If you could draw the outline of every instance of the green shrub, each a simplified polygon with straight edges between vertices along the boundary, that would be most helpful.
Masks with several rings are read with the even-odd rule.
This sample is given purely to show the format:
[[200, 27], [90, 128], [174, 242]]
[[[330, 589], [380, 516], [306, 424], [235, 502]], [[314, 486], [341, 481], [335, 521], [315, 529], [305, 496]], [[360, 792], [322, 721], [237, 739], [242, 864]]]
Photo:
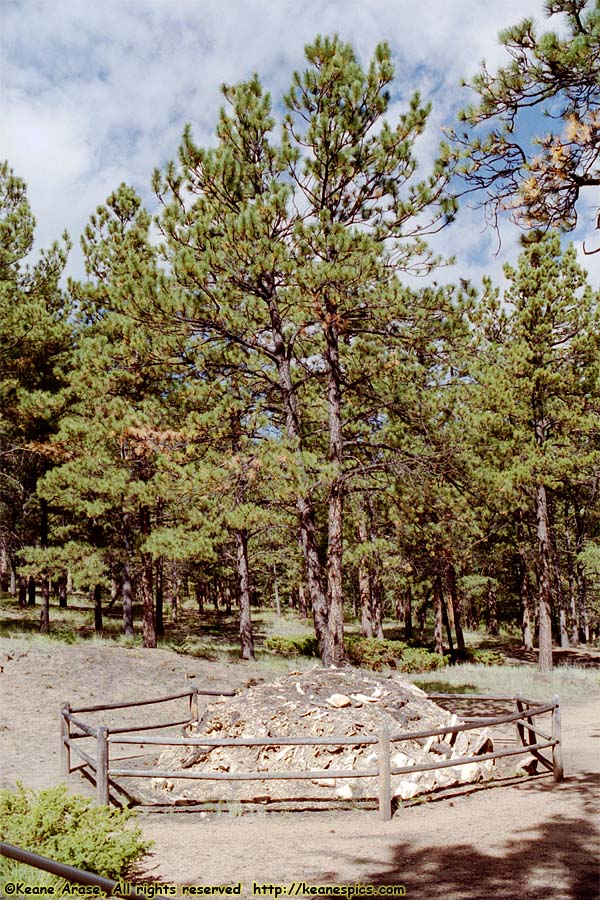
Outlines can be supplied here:
[[447, 665], [449, 661], [449, 657], [437, 654], [423, 647], [412, 647], [401, 641], [359, 637], [350, 637], [345, 642], [346, 653], [350, 662], [354, 665], [379, 671], [386, 667], [409, 673], [434, 671]]
[[[143, 838], [141, 828], [131, 821], [136, 815], [131, 811], [94, 806], [89, 798], [69, 794], [64, 785], [36, 793], [18, 784], [15, 791], [0, 790], [0, 838], [4, 841], [47, 857], [118, 881], [132, 874], [136, 865], [152, 845]], [[0, 856], [0, 877], [11, 877], [13, 862]]]
[[268, 650], [285, 656], [302, 655], [313, 657], [319, 657], [318, 643], [316, 637], [307, 635], [292, 637], [286, 637], [274, 635], [270, 637], [265, 641], [265, 645]]
[[[385, 668], [390, 668], [409, 673], [434, 671], [448, 664], [449, 656], [441, 656], [423, 647], [414, 647], [400, 641], [351, 636], [345, 639], [345, 651], [349, 662], [357, 667], [368, 668], [379, 671]], [[269, 651], [285, 656], [302, 655], [313, 657], [319, 657], [318, 644], [314, 636], [305, 635], [293, 637], [273, 636], [266, 639], [265, 646]]]
[[501, 652], [490, 650], [481, 650], [470, 648], [466, 648], [466, 661], [472, 663], [486, 666], [505, 665], [506, 663], [506, 658]]

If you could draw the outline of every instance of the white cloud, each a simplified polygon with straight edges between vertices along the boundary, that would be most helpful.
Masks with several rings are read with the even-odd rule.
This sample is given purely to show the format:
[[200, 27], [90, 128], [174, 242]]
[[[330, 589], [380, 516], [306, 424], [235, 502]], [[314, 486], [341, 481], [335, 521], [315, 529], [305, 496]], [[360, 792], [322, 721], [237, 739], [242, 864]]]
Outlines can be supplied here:
[[[67, 228], [76, 240], [90, 214], [122, 180], [133, 184], [151, 205], [149, 182], [153, 167], [175, 157], [184, 122], [191, 121], [197, 141], [210, 142], [220, 101], [219, 84], [235, 82], [257, 72], [277, 100], [288, 87], [291, 72], [303, 65], [303, 46], [318, 33], [335, 33], [352, 42], [365, 62], [381, 39], [390, 42], [397, 66], [393, 111], [399, 110], [417, 87], [434, 103], [432, 126], [418, 151], [425, 165], [435, 156], [440, 124], [451, 119], [456, 108], [468, 101], [468, 92], [458, 86], [460, 78], [472, 76], [484, 56], [493, 68], [505, 59], [497, 40], [497, 31], [529, 14], [543, 21], [543, 0], [505, 0], [500, 5], [472, 0], [431, 0], [426, 5], [407, 0], [275, 0], [108, 0], [92, 3], [87, 0], [4, 0], [0, 44], [3, 89], [0, 99], [0, 153], [28, 183], [31, 203], [39, 225], [39, 242], [46, 244]], [[502, 257], [489, 256], [494, 235], [481, 236], [482, 215], [465, 211], [442, 240], [451, 251], [461, 254], [461, 274], [500, 269]], [[82, 264], [75, 251], [70, 270], [80, 273]]]

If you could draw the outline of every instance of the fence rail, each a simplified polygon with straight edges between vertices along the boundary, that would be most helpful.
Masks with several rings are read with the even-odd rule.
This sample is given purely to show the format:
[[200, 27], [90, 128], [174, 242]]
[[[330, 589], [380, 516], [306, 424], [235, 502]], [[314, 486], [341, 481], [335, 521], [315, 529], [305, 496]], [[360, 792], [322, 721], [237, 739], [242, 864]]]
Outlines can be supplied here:
[[[26, 865], [46, 871], [68, 881], [84, 885], [98, 887], [109, 896], [115, 895], [140, 900], [147, 900], [147, 896], [132, 890], [122, 891], [119, 887], [119, 883], [113, 880], [45, 857], [4, 842], [0, 842], [0, 855]], [[35, 888], [30, 892], [35, 893]]]
[[[71, 751], [95, 772], [97, 804], [102, 805], [110, 804], [109, 787], [114, 778], [152, 778], [225, 781], [345, 779], [377, 777], [380, 817], [388, 821], [392, 816], [391, 776], [449, 768], [511, 756], [531, 754], [559, 781], [563, 778], [560, 707], [557, 695], [549, 704], [528, 700], [519, 695], [511, 696], [447, 694], [429, 694], [430, 699], [493, 701], [509, 702], [516, 705], [516, 712], [499, 715], [492, 714], [469, 718], [464, 723], [416, 732], [404, 732], [390, 735], [385, 727], [376, 734], [350, 737], [344, 735], [255, 738], [205, 738], [153, 737], [138, 734], [151, 730], [188, 724], [198, 719], [198, 697], [203, 696], [234, 696], [234, 692], [220, 692], [195, 688], [189, 691], [142, 701], [73, 708], [68, 703], [61, 708], [61, 757], [63, 773], [71, 773]], [[222, 772], [191, 772], [187, 770], [135, 769], [110, 765], [110, 744], [144, 746], [237, 747], [302, 746], [308, 745], [353, 746], [376, 745], [377, 766], [363, 769], [337, 770]], [[446, 736], [474, 730], [483, 725], [490, 727], [515, 723], [517, 742], [515, 748], [404, 767], [391, 767], [391, 751], [394, 744], [440, 736]], [[90, 712], [97, 713], [185, 699], [189, 702], [189, 718], [175, 721], [111, 728], [105, 725], [92, 726], [75, 715]], [[551, 713], [551, 735], [536, 728], [535, 717]], [[94, 757], [84, 751], [75, 739], [95, 738], [96, 752]], [[80, 733], [71, 734], [71, 724], [80, 729]], [[552, 760], [544, 754], [542, 750], [551, 750]]]

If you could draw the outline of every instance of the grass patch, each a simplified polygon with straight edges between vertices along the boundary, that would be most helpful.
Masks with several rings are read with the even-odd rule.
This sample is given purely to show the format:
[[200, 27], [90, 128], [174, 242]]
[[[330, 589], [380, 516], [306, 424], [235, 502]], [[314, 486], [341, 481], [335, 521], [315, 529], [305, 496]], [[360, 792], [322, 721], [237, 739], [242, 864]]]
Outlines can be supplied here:
[[[547, 700], [557, 693], [560, 698], [572, 698], [600, 694], [600, 670], [596, 669], [563, 666], [555, 668], [549, 676], [540, 675], [533, 666], [483, 666], [471, 663], [445, 667], [437, 672], [435, 681], [424, 675], [415, 675], [410, 678], [415, 684], [430, 692], [502, 694], [513, 695], [519, 691], [531, 699]], [[436, 687], [442, 683], [445, 687]]]

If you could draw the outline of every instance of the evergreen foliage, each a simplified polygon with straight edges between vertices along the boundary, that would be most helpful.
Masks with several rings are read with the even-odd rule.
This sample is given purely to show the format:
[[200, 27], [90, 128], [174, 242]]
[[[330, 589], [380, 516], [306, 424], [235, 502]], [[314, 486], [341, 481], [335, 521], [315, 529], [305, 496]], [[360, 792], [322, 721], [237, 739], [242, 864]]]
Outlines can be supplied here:
[[[6, 790], [0, 791], [0, 836], [2, 840], [60, 862], [115, 880], [130, 877], [151, 845], [143, 837], [140, 827], [135, 822], [135, 815], [131, 810], [95, 807], [90, 799], [69, 794], [64, 785], [35, 793], [19, 784], [14, 791]], [[16, 865], [12, 860], [0, 857], [0, 876], [5, 881], [11, 880], [11, 874]]]
[[[0, 171], [0, 586], [33, 603], [41, 586], [43, 630], [48, 630], [51, 589], [67, 604], [67, 586], [92, 597], [96, 633], [117, 601], [122, 605], [124, 633], [134, 634], [134, 609], [141, 608], [142, 643], [154, 648], [187, 597], [195, 598], [200, 629], [210, 606], [218, 625], [237, 607], [241, 657], [254, 657], [253, 607], [272, 603], [279, 618], [288, 608], [313, 621], [314, 637], [270, 639], [266, 646], [276, 652], [317, 654], [324, 663], [436, 668], [447, 658], [468, 659], [464, 630], [485, 624], [492, 637], [503, 627], [521, 627], [524, 648], [531, 651], [536, 630], [542, 669], [550, 668], [553, 642], [566, 646], [598, 635], [598, 417], [599, 347], [598, 301], [570, 246], [563, 250], [557, 233], [528, 232], [517, 265], [506, 267], [507, 291], [486, 280], [480, 296], [468, 282], [440, 286], [431, 278], [441, 261], [428, 249], [427, 235], [451, 223], [457, 205], [449, 190], [452, 156], [445, 147], [427, 173], [416, 165], [430, 106], [415, 94], [395, 121], [390, 114], [394, 69], [388, 45], [380, 44], [366, 66], [340, 37], [319, 37], [306, 47], [306, 63], [279, 104], [273, 104], [257, 76], [225, 88], [212, 145], [199, 147], [186, 127], [177, 159], [153, 174], [161, 211], [154, 223], [135, 190], [122, 183], [91, 216], [82, 239], [87, 278], [59, 286], [69, 243], [55, 244], [30, 266], [34, 226], [24, 184], [4, 163]], [[547, 4], [548, 13], [568, 12], [568, 36], [538, 35], [529, 22], [503, 35], [514, 62], [494, 77], [484, 69], [475, 84], [483, 100], [465, 118], [484, 127], [499, 115], [502, 127], [469, 147], [468, 176], [500, 198], [515, 193], [529, 220], [571, 227], [577, 179], [597, 177], [594, 122], [597, 8], [579, 1]], [[554, 135], [538, 159], [512, 164], [509, 150], [521, 109], [560, 97], [571, 144]], [[385, 641], [384, 621], [396, 616], [405, 641]], [[351, 615], [360, 620], [362, 636], [345, 638], [343, 622]], [[420, 289], [407, 275], [429, 275]]]
[[[493, 74], [484, 64], [469, 86], [479, 95], [478, 101], [465, 109], [460, 116], [470, 129], [453, 134], [470, 188], [486, 192], [489, 216], [494, 220], [500, 210], [509, 207], [524, 225], [572, 229], [577, 223], [576, 205], [583, 187], [597, 187], [600, 182], [600, 76], [600, 5], [597, 0], [545, 0], [544, 7], [548, 17], [561, 15], [563, 28], [541, 33], [529, 17], [499, 34], [511, 61]], [[521, 120], [531, 109], [541, 115], [533, 148], [529, 144]]]

